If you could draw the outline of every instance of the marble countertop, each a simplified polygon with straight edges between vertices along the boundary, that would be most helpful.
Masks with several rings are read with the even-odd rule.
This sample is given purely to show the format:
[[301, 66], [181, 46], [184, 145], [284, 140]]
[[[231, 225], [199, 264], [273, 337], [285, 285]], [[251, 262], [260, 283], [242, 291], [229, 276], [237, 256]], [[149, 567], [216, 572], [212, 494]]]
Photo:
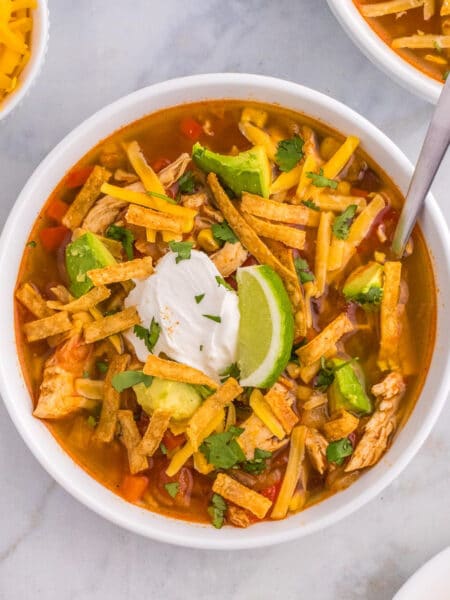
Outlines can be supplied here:
[[[32, 593], [46, 600], [91, 600], [137, 598], [191, 599], [237, 599], [388, 600], [420, 564], [450, 543], [449, 499], [450, 495], [450, 438], [448, 431], [450, 404], [444, 411], [439, 423], [413, 462], [385, 492], [353, 515], [320, 533], [292, 543], [259, 550], [217, 553], [177, 548], [144, 539], [110, 524], [74, 500], [47, 475], [25, 446], [0, 403], [0, 599], [29, 600]], [[51, 34], [47, 60], [38, 82], [21, 105], [0, 127], [1, 226], [29, 175], [48, 152], [78, 123], [106, 104], [145, 85], [181, 75], [224, 71], [261, 73], [289, 79], [328, 93], [360, 112], [389, 135], [412, 160], [416, 159], [433, 107], [409, 94], [385, 77], [350, 42], [328, 10], [325, 0], [205, 0], [135, 0], [129, 3], [116, 0], [50, 0]], [[448, 156], [433, 188], [448, 223], [450, 210], [446, 202], [450, 181], [450, 160]]]

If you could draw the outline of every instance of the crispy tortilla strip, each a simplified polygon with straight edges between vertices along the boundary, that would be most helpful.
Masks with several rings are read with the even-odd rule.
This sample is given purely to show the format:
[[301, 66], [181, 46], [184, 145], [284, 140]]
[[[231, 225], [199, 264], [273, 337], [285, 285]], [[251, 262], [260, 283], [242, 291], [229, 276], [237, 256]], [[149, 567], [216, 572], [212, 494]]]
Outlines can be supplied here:
[[307, 366], [311, 365], [318, 360], [334, 347], [335, 345], [343, 335], [354, 330], [354, 326], [346, 314], [342, 313], [330, 323], [312, 340], [307, 344], [296, 351], [296, 353], [299, 357], [302, 366]]
[[248, 510], [253, 514], [260, 519], [264, 518], [271, 507], [272, 503], [269, 499], [241, 484], [237, 481], [224, 473], [219, 473], [216, 478], [212, 487], [213, 491], [229, 501], [239, 506]]
[[49, 308], [46, 302], [37, 289], [29, 283], [24, 283], [16, 292], [16, 297], [36, 318], [41, 319], [51, 316], [54, 311]]
[[64, 310], [73, 313], [90, 310], [90, 309], [111, 296], [111, 291], [102, 285], [101, 287], [93, 288], [81, 297], [66, 304], [62, 304], [58, 302], [48, 302], [48, 306], [57, 310]]
[[436, 0], [424, 0], [424, 20], [428, 20], [435, 14], [436, 8]]
[[247, 222], [258, 235], [279, 241], [290, 247], [298, 249], [303, 249], [305, 241], [305, 231], [286, 225], [270, 223], [247, 213], [244, 213], [244, 218]]
[[270, 432], [280, 440], [285, 437], [285, 431], [282, 425], [275, 415], [271, 407], [266, 400], [260, 390], [255, 388], [251, 394], [249, 403], [256, 416], [260, 419]]
[[96, 201], [100, 194], [102, 185], [109, 180], [112, 174], [106, 169], [100, 166], [96, 165], [85, 183], [66, 213], [62, 220], [63, 225], [73, 230], [80, 226], [83, 220]]
[[449, 16], [450, 14], [450, 0], [443, 0], [442, 3], [440, 12], [441, 16]]
[[[321, 365], [320, 359], [307, 366], [300, 367], [299, 371], [299, 375], [303, 382], [308, 384], [313, 379], [320, 369]], [[337, 353], [337, 349], [335, 345], [330, 346], [329, 350], [324, 353], [324, 358], [328, 359], [334, 357]]]
[[320, 219], [320, 213], [303, 205], [295, 205], [278, 202], [245, 192], [242, 196], [241, 210], [254, 216], [276, 221], [298, 225], [303, 225], [311, 227], [317, 227]]
[[94, 400], [103, 400], [104, 392], [104, 381], [98, 380], [94, 380], [86, 378], [79, 378], [75, 380], [75, 389], [78, 395]]
[[387, 261], [384, 266], [384, 274], [383, 295], [380, 312], [381, 334], [379, 354], [377, 364], [382, 371], [399, 369], [399, 358], [398, 353], [401, 328], [399, 309], [399, 301], [401, 278], [401, 262], [398, 261], [394, 262]]
[[137, 450], [141, 441], [141, 437], [134, 419], [133, 412], [130, 410], [119, 410], [117, 414], [121, 429], [121, 440], [127, 450], [130, 473], [135, 474], [148, 468], [148, 461], [146, 457]]
[[320, 297], [325, 291], [329, 252], [330, 248], [332, 229], [332, 222], [334, 218], [333, 213], [328, 212], [321, 213], [320, 223], [317, 236], [315, 260], [315, 289], [316, 297]]
[[126, 281], [132, 279], [144, 279], [153, 273], [152, 257], [148, 256], [116, 264], [102, 268], [94, 269], [87, 272], [87, 274], [95, 286], [101, 286]]
[[289, 509], [290, 504], [299, 480], [305, 453], [305, 445], [307, 430], [305, 426], [300, 425], [294, 428], [291, 435], [289, 457], [285, 473], [279, 494], [271, 514], [271, 519], [281, 519], [285, 517]]
[[164, 379], [192, 384], [205, 385], [215, 389], [218, 387], [218, 383], [199, 370], [184, 364], [160, 358], [153, 355], [149, 355], [143, 369], [144, 374], [155, 376]]
[[144, 435], [137, 449], [139, 453], [151, 457], [159, 447], [163, 437], [169, 425], [171, 414], [169, 411], [161, 409], [156, 409], [153, 413], [150, 422]]
[[371, 18], [375, 17], [379, 17], [391, 14], [400, 13], [405, 11], [423, 6], [425, 0], [388, 0], [388, 1], [371, 4], [362, 5], [360, 9], [363, 16]]
[[339, 175], [339, 174], [348, 162], [352, 156], [359, 144], [359, 139], [355, 136], [349, 136], [336, 152], [323, 167], [323, 174], [325, 177], [333, 179]]
[[267, 393], [264, 397], [265, 400], [270, 407], [276, 417], [282, 425], [287, 434], [290, 434], [295, 425], [298, 423], [299, 419], [298, 415], [291, 408], [292, 404], [288, 391], [284, 386], [277, 382]]
[[328, 441], [334, 441], [342, 439], [349, 435], [358, 427], [359, 419], [349, 412], [345, 410], [341, 410], [336, 414], [334, 418], [323, 425], [323, 431]]
[[130, 361], [130, 356], [126, 354], [114, 356], [110, 363], [104, 383], [103, 401], [101, 411], [99, 422], [94, 435], [95, 439], [102, 442], [111, 442], [114, 437], [117, 423], [117, 416], [120, 406], [120, 393], [115, 390], [112, 385], [112, 380], [115, 375], [126, 370]]
[[63, 285], [62, 284], [58, 284], [58, 285], [51, 288], [51, 291], [56, 298], [63, 304], [67, 304], [73, 300], [74, 298], [70, 293], [68, 289]]
[[159, 231], [169, 231], [175, 233], [181, 233], [183, 230], [183, 218], [174, 215], [170, 215], [147, 208], [132, 204], [128, 209], [125, 218], [128, 223]]
[[[124, 345], [122, 336], [120, 334], [116, 334], [109, 337], [108, 340], [118, 354], [122, 354], [124, 351]], [[103, 315], [99, 309], [95, 307], [89, 308], [89, 312], [96, 321], [98, 321], [104, 318]]]
[[246, 249], [255, 256], [259, 263], [271, 266], [280, 276], [284, 280], [294, 279], [295, 275], [285, 267], [279, 261], [262, 241], [253, 229], [248, 224], [232, 203], [223, 189], [220, 184], [217, 177], [214, 173], [210, 173], [207, 178], [208, 183], [213, 193], [217, 204], [223, 215]]
[[85, 326], [84, 332], [85, 342], [90, 343], [100, 340], [130, 328], [140, 323], [140, 318], [135, 307], [129, 307], [122, 311], [95, 321]]
[[351, 205], [357, 205], [357, 212], [359, 212], [366, 207], [367, 203], [364, 197], [335, 195], [321, 192], [314, 197], [314, 203], [323, 211], [342, 212]]
[[213, 420], [215, 416], [234, 400], [243, 390], [236, 380], [230, 377], [216, 392], [207, 398], [204, 402], [197, 410], [189, 421], [186, 432], [188, 439], [192, 445], [194, 451], [197, 451], [203, 440], [202, 434], [209, 423]]
[[28, 341], [29, 342], [40, 340], [68, 331], [72, 328], [72, 322], [67, 311], [61, 311], [50, 316], [30, 322], [26, 323], [23, 328]]

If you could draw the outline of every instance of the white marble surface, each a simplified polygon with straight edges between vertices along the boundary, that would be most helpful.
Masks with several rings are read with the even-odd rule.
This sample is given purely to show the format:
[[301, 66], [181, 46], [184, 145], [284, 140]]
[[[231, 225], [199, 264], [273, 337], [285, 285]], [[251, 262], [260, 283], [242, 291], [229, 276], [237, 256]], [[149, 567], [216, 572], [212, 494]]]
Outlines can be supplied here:
[[[325, 531], [302, 540], [272, 548], [242, 552], [213, 553], [176, 548], [143, 539], [106, 522], [73, 499], [44, 472], [23, 443], [0, 404], [0, 599], [27, 600], [35, 595], [45, 600], [89, 600], [138, 598], [167, 599], [246, 599], [389, 600], [407, 577], [429, 557], [450, 543], [449, 497], [450, 493], [450, 437], [448, 433], [450, 406], [445, 409], [440, 422], [412, 464], [383, 494], [352, 516]], [[412, 96], [382, 75], [348, 40], [328, 10], [325, 0], [156, 0], [50, 0], [51, 32], [48, 58], [39, 81], [18, 110], [0, 126], [1, 225], [26, 180], [48, 151], [81, 120], [111, 101], [142, 86], [179, 75], [219, 71], [255, 72], [287, 78], [323, 91], [354, 107], [390, 135], [412, 160], [416, 158], [432, 110], [430, 106]], [[448, 156], [434, 188], [448, 222], [450, 211], [446, 202], [450, 179], [450, 161]]]

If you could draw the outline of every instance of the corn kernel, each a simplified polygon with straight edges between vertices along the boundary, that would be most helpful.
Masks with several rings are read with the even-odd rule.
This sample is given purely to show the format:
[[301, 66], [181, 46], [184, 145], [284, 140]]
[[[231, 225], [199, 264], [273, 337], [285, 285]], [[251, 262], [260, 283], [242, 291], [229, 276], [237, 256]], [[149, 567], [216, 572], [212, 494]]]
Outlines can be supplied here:
[[197, 237], [197, 243], [204, 251], [209, 252], [213, 252], [219, 249], [220, 245], [214, 237], [211, 228], [205, 228], [200, 231]]

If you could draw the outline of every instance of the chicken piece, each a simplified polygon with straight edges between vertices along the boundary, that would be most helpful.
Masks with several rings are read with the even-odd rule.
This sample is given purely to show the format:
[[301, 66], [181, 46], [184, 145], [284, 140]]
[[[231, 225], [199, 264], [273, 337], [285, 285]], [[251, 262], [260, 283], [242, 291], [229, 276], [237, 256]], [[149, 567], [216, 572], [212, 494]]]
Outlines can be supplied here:
[[386, 400], [390, 399], [398, 395], [402, 395], [405, 389], [405, 384], [402, 376], [397, 372], [391, 372], [379, 383], [372, 386], [371, 390], [372, 394], [376, 397], [381, 397]]
[[207, 221], [207, 226], [214, 222], [221, 223], [224, 219], [220, 211], [213, 208], [209, 202], [208, 195], [204, 192], [198, 192], [198, 193], [187, 195], [182, 195], [181, 199], [181, 203], [184, 207], [193, 209], [198, 211], [201, 217]]
[[[109, 195], [107, 195], [98, 200], [86, 216], [82, 224], [82, 228], [90, 231], [94, 233], [103, 235], [108, 227], [116, 221], [118, 216], [122, 210], [128, 206], [128, 203], [117, 199]], [[124, 187], [124, 189], [140, 192], [144, 191], [143, 184], [139, 181]]]
[[191, 161], [191, 156], [187, 153], [182, 153], [178, 158], [160, 171], [157, 174], [159, 179], [162, 184], [166, 189], [170, 187], [184, 174], [188, 166]]
[[346, 437], [358, 427], [359, 419], [348, 411], [343, 409], [341, 409], [333, 419], [323, 424], [323, 431], [328, 441], [336, 441]]
[[254, 517], [246, 510], [235, 505], [229, 504], [227, 511], [227, 520], [233, 525], [242, 528], [246, 528], [254, 522]]
[[322, 475], [325, 471], [327, 466], [326, 451], [328, 444], [327, 440], [315, 429], [308, 428], [308, 431], [305, 442], [306, 449], [308, 457], [313, 467]]
[[139, 177], [134, 173], [131, 173], [122, 169], [117, 169], [114, 174], [113, 176], [114, 180], [120, 182], [128, 184], [131, 184], [136, 182], [139, 181]]
[[252, 460], [254, 457], [255, 448], [268, 451], [273, 452], [284, 446], [288, 443], [288, 439], [281, 441], [277, 439], [272, 433], [256, 415], [252, 414], [249, 418], [240, 425], [245, 431], [237, 438], [237, 440], [248, 460]]
[[239, 241], [235, 243], [226, 242], [224, 246], [210, 257], [223, 277], [227, 277], [234, 273], [245, 261], [248, 256], [248, 254]]

